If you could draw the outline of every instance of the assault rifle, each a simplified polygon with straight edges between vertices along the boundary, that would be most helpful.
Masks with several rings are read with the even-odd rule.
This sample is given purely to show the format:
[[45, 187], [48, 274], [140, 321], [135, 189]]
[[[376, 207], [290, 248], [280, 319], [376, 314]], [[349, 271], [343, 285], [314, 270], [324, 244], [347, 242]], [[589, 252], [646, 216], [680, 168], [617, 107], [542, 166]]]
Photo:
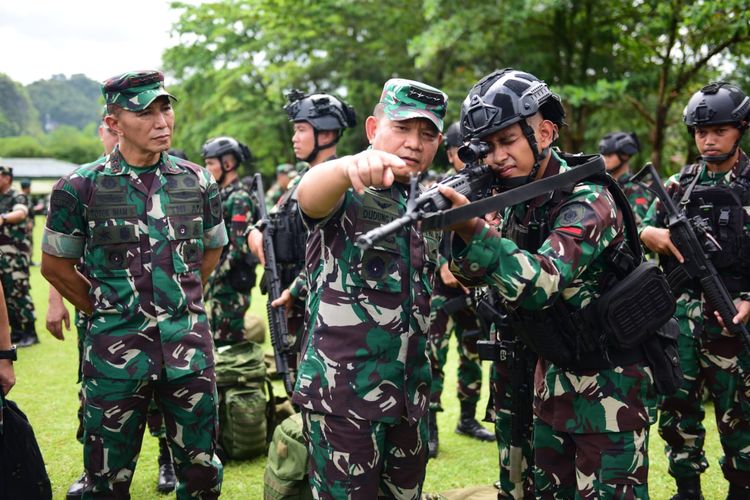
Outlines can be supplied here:
[[416, 180], [413, 178], [406, 213], [402, 216], [384, 225], [371, 230], [358, 238], [356, 244], [363, 250], [367, 250], [378, 241], [395, 233], [421, 219], [427, 214], [451, 208], [451, 202], [439, 192], [438, 186], [442, 185], [450, 187], [471, 200], [486, 196], [492, 186], [495, 176], [488, 166], [479, 163], [489, 153], [489, 145], [474, 137], [470, 142], [459, 148], [458, 155], [466, 164], [465, 168], [458, 173], [450, 176], [430, 188], [416, 198]]
[[293, 392], [292, 377], [288, 364], [288, 357], [291, 351], [289, 345], [289, 337], [285, 307], [272, 307], [271, 303], [281, 296], [283, 289], [278, 271], [273, 243], [273, 234], [276, 228], [271, 224], [265, 203], [265, 192], [260, 172], [256, 173], [253, 180], [260, 218], [258, 228], [263, 232], [263, 248], [265, 257], [264, 272], [265, 287], [268, 294], [268, 300], [266, 305], [271, 341], [274, 353], [275, 363], [277, 372], [283, 377], [284, 385], [287, 395]]
[[684, 262], [680, 264], [667, 276], [672, 289], [676, 290], [689, 281], [695, 280], [700, 286], [709, 306], [718, 312], [727, 330], [740, 338], [746, 351], [750, 354], [750, 333], [744, 324], [734, 324], [732, 320], [738, 312], [724, 283], [718, 274], [710, 258], [710, 254], [722, 248], [712, 235], [708, 223], [698, 215], [688, 219], [683, 210], [679, 211], [666, 191], [654, 166], [649, 161], [633, 178], [634, 183], [650, 174], [653, 181], [649, 189], [659, 198], [667, 213], [668, 219], [667, 223], [671, 240], [684, 258]]
[[507, 366], [510, 378], [511, 406], [511, 432], [509, 456], [509, 478], [514, 484], [523, 483], [522, 467], [524, 442], [529, 439], [533, 416], [532, 406], [533, 402], [532, 386], [536, 361], [536, 354], [519, 339], [500, 340], [502, 330], [508, 331], [508, 313], [498, 306], [496, 293], [490, 288], [477, 299], [477, 315], [483, 330], [491, 333], [492, 326], [494, 326], [494, 339], [477, 341], [477, 349], [480, 359], [503, 363]]

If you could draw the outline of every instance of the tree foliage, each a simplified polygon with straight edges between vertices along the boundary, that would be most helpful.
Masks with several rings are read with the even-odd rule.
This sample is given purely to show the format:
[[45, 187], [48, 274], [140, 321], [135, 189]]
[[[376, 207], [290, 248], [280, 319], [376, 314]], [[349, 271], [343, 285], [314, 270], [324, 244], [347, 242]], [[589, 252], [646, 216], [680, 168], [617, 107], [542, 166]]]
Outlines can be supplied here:
[[34, 106], [32, 103], [26, 90], [22, 85], [14, 81], [5, 74], [0, 73], [0, 137], [6, 137], [39, 133], [41, 129], [38, 124], [38, 115]]
[[[338, 93], [356, 108], [361, 123], [377, 99], [383, 82], [392, 75], [419, 79], [442, 88], [450, 95], [449, 120], [458, 119], [462, 100], [473, 83], [495, 68], [514, 67], [529, 71], [548, 82], [566, 103], [568, 128], [562, 134], [562, 147], [570, 151], [593, 150], [602, 134], [617, 129], [637, 131], [645, 146], [645, 155], [658, 164], [689, 147], [681, 122], [682, 105], [692, 93], [713, 78], [734, 76], [723, 74], [747, 60], [749, 0], [727, 0], [722, 2], [677, 0], [638, 0], [627, 2], [588, 0], [507, 0], [500, 2], [465, 0], [460, 5], [451, 0], [352, 1], [344, 0], [249, 0], [204, 3], [200, 5], [172, 4], [183, 13], [173, 29], [180, 42], [164, 54], [165, 65], [180, 83], [175, 90], [184, 97], [179, 109], [178, 145], [194, 153], [210, 135], [229, 134], [249, 142], [267, 172], [274, 163], [290, 159], [289, 128], [282, 110], [285, 88]], [[343, 140], [341, 151], [355, 151], [365, 145], [361, 125]]]
[[35, 106], [39, 113], [40, 123], [46, 130], [51, 130], [60, 125], [68, 125], [82, 130], [88, 124], [98, 122], [101, 115], [102, 106], [100, 102], [101, 96], [99, 83], [81, 74], [76, 74], [68, 78], [64, 75], [55, 75], [49, 79], [36, 81], [28, 86], [28, 91]]

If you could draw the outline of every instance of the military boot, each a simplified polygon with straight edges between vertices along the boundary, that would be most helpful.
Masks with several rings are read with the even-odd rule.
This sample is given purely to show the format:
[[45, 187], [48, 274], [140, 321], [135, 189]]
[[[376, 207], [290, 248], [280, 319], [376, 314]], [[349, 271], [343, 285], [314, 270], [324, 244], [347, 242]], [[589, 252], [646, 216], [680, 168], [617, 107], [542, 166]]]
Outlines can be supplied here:
[[22, 337], [17, 343], [17, 347], [27, 347], [39, 343], [40, 341], [38, 337], [34, 325], [29, 330], [22, 333]]
[[86, 476], [84, 472], [69, 488], [66, 494], [66, 500], [76, 500], [81, 498], [84, 489], [86, 485]]
[[436, 458], [438, 454], [439, 440], [438, 436], [437, 417], [437, 410], [430, 410], [428, 414], [428, 458]]
[[671, 500], [703, 500], [703, 497], [701, 493], [700, 475], [683, 478], [677, 478], [676, 482], [677, 486], [677, 494], [672, 497]]
[[483, 441], [495, 441], [495, 434], [485, 428], [475, 419], [476, 405], [477, 404], [463, 401], [461, 403], [461, 414], [459, 422], [456, 428], [456, 433], [474, 438]]
[[728, 491], [727, 500], [750, 500], [750, 486], [739, 485], [739, 484], [730, 482]]
[[158, 458], [159, 470], [157, 482], [157, 490], [162, 493], [168, 493], [174, 490], [176, 486], [176, 476], [170, 451], [167, 440], [164, 438], [159, 438], [159, 454]]

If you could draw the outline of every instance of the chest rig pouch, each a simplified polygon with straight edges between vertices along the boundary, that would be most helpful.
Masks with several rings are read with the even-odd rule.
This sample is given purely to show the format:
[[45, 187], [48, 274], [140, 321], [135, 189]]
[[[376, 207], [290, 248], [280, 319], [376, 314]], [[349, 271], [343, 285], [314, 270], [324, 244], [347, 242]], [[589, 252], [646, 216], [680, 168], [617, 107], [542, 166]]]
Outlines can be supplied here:
[[203, 200], [198, 179], [192, 173], [184, 173], [167, 175], [166, 190], [168, 194], [169, 200], [165, 207], [168, 225], [168, 235], [172, 251], [172, 257], [175, 273], [181, 273], [198, 269], [203, 258]]
[[132, 276], [141, 274], [142, 270], [141, 254], [139, 246], [140, 234], [137, 207], [127, 202], [128, 178], [121, 176], [103, 176], [96, 177], [94, 193], [87, 210], [90, 231], [87, 244], [90, 249], [86, 253], [86, 263], [94, 277], [103, 277]]
[[714, 265], [725, 280], [725, 284], [730, 292], [742, 292], [750, 288], [750, 267], [747, 262], [750, 257], [750, 237], [745, 230], [747, 216], [743, 206], [743, 201], [735, 190], [731, 186], [697, 186], [691, 191], [686, 213], [687, 217], [699, 216], [710, 225], [712, 234], [721, 248], [711, 254], [711, 259]]

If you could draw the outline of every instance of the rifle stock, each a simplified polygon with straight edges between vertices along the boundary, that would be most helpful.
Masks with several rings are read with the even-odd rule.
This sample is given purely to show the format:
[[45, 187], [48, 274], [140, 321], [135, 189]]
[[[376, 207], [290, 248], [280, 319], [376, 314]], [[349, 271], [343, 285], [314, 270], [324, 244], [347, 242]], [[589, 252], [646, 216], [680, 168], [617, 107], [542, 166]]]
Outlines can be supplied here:
[[274, 307], [270, 304], [282, 295], [281, 279], [278, 272], [273, 242], [273, 233], [275, 229], [266, 210], [264, 188], [260, 173], [255, 173], [253, 182], [257, 201], [259, 206], [260, 228], [263, 233], [263, 248], [265, 257], [264, 274], [265, 283], [268, 294], [268, 301], [266, 305], [271, 341], [274, 353], [275, 363], [277, 372], [282, 376], [286, 392], [290, 395], [293, 391], [292, 378], [288, 364], [288, 357], [290, 353], [288, 327], [286, 317], [286, 311], [284, 307]]
[[750, 333], [745, 325], [733, 323], [733, 319], [737, 314], [737, 310], [725, 285], [708, 255], [708, 251], [719, 246], [710, 233], [710, 228], [706, 221], [697, 216], [689, 218], [678, 209], [666, 191], [655, 168], [651, 163], [647, 163], [632, 179], [636, 182], [649, 174], [652, 178], [651, 191], [657, 196], [666, 209], [671, 240], [685, 260], [668, 277], [673, 290], [688, 281], [694, 280], [700, 285], [706, 301], [711, 308], [718, 312], [727, 330], [740, 338], [747, 353], [750, 354]]

